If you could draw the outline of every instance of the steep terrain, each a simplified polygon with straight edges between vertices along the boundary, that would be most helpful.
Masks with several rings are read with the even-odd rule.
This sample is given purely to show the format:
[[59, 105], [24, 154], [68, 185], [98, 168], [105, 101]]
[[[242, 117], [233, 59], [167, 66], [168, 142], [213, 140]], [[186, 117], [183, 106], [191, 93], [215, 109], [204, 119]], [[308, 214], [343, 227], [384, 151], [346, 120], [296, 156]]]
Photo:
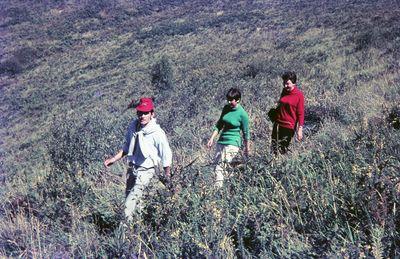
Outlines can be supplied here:
[[[397, 0], [313, 1], [186, 1], [182, 0], [104, 1], [4, 1], [0, 2], [0, 96], [1, 118], [0, 165], [2, 206], [0, 210], [0, 254], [6, 256], [43, 257], [71, 256], [82, 257], [119, 257], [123, 255], [188, 257], [199, 256], [285, 257], [298, 256], [378, 256], [390, 257], [399, 256], [399, 199], [400, 143], [399, 139], [400, 101], [400, 7]], [[179, 191], [171, 193], [163, 189], [156, 195], [150, 195], [148, 210], [130, 229], [119, 228], [123, 199], [123, 162], [108, 171], [102, 167], [102, 160], [119, 148], [127, 123], [135, 115], [125, 106], [142, 96], [154, 96], [158, 121], [166, 131], [174, 151], [174, 183]], [[208, 188], [212, 171], [211, 152], [204, 147], [225, 101], [224, 96], [229, 87], [239, 87], [243, 93], [243, 105], [250, 115], [253, 147], [252, 157], [242, 165], [231, 170], [236, 175], [221, 192], [215, 193]], [[271, 125], [265, 113], [277, 101], [281, 88], [280, 74], [287, 70], [297, 71], [300, 87], [306, 95], [306, 139], [301, 143], [294, 143], [290, 156], [273, 159], [269, 151]]]

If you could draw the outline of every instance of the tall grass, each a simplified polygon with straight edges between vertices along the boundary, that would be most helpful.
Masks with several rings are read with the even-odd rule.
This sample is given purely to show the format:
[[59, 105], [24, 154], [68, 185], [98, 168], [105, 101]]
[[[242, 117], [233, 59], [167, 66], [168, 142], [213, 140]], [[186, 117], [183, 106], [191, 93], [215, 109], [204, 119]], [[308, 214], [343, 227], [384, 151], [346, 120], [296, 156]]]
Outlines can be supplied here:
[[[398, 205], [400, 196], [398, 173], [400, 169], [399, 113], [399, 5], [396, 1], [384, 0], [374, 2], [358, 0], [350, 3], [346, 1], [299, 2], [271, 1], [258, 2], [242, 1], [226, 3], [219, 1], [145, 1], [130, 3], [124, 1], [31, 3], [2, 1], [0, 29], [5, 32], [1, 43], [4, 51], [0, 58], [1, 92], [1, 151], [0, 170], [2, 204], [0, 211], [0, 255], [6, 257], [239, 257], [270, 258], [309, 257], [398, 257], [400, 253]], [[131, 110], [124, 111], [130, 101], [143, 96], [155, 96], [157, 120], [166, 131], [174, 153], [172, 188], [154, 180], [147, 192], [145, 211], [131, 224], [123, 224], [124, 168], [123, 161], [109, 169], [103, 169], [102, 161], [120, 147], [128, 122], [134, 115]], [[243, 91], [242, 103], [251, 119], [252, 157], [229, 169], [230, 176], [219, 191], [212, 188], [213, 178], [212, 151], [204, 147], [223, 106], [225, 91], [234, 85]], [[299, 86], [306, 95], [305, 141], [292, 143], [290, 155], [273, 158], [269, 151], [271, 125], [265, 113], [278, 99], [281, 89], [280, 73], [289, 69], [299, 74]]]

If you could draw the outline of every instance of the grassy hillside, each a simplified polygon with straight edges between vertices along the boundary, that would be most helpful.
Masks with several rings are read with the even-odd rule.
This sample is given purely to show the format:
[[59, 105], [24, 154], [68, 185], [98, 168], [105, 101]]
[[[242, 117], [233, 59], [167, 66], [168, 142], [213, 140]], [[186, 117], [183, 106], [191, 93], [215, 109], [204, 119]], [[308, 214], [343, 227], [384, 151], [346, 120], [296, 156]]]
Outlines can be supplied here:
[[[0, 134], [0, 178], [2, 182], [0, 216], [0, 255], [8, 257], [213, 257], [400, 257], [400, 218], [398, 210], [400, 198], [400, 104], [400, 4], [394, 0], [312, 1], [179, 1], [175, 0], [111, 1], [5, 1], [0, 2], [0, 84], [1, 129]], [[122, 162], [107, 170], [102, 167], [102, 160], [116, 151], [121, 144], [125, 130], [134, 113], [126, 108], [130, 101], [143, 96], [155, 96], [157, 120], [167, 132], [174, 154], [174, 193], [156, 182], [148, 195], [146, 212], [127, 228], [121, 227], [124, 193], [124, 166]], [[226, 90], [235, 86], [243, 91], [243, 105], [251, 118], [252, 155], [249, 160], [231, 170], [234, 175], [219, 192], [211, 189], [212, 175], [211, 152], [204, 147], [224, 103]], [[271, 124], [265, 114], [276, 101], [282, 88], [280, 76], [284, 70], [297, 71], [300, 86], [306, 97], [305, 141], [293, 144], [290, 155], [273, 159], [269, 151]]]

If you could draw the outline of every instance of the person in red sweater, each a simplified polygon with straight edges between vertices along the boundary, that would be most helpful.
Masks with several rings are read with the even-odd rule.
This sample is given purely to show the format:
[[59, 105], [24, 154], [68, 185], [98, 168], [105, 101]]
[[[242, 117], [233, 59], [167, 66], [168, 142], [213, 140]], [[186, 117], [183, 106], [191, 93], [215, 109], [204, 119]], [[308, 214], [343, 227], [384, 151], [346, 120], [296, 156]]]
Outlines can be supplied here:
[[284, 154], [288, 151], [288, 147], [295, 132], [297, 133], [297, 140], [301, 141], [303, 137], [304, 113], [304, 95], [298, 88], [296, 84], [297, 78], [296, 74], [293, 72], [285, 72], [282, 76], [283, 84], [283, 88], [277, 108], [277, 118], [274, 123], [271, 137], [272, 141], [272, 150], [275, 155], [279, 153]]

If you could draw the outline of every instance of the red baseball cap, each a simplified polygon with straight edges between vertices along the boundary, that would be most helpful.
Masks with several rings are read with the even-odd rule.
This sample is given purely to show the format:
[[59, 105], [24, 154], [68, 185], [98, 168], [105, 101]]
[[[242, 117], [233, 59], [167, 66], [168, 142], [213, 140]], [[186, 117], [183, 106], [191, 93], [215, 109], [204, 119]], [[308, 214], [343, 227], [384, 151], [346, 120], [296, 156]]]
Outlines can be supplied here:
[[154, 108], [153, 102], [151, 98], [141, 98], [137, 107], [136, 108], [137, 111], [144, 112], [149, 112], [155, 109]]

